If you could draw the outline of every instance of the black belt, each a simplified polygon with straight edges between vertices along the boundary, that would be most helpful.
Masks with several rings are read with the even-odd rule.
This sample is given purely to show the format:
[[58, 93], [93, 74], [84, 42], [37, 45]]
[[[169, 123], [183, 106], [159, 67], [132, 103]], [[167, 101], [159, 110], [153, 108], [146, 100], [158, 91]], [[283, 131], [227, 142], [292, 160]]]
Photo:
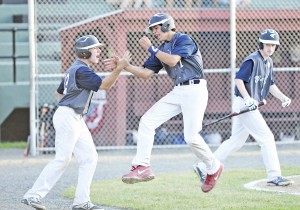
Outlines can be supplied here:
[[195, 84], [200, 84], [200, 79], [191, 79], [193, 80], [189, 80], [178, 84], [176, 86], [188, 85]]

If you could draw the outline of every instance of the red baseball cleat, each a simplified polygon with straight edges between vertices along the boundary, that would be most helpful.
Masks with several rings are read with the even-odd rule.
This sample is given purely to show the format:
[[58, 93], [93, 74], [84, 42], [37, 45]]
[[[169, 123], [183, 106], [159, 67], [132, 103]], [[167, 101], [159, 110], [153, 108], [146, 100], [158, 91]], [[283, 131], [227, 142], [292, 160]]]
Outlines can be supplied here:
[[217, 172], [211, 175], [209, 174], [208, 173], [204, 183], [201, 188], [203, 192], [207, 193], [208, 192], [212, 190], [216, 184], [222, 172], [224, 167], [223, 163], [221, 163], [219, 168]]
[[129, 184], [133, 184], [135, 183], [149, 181], [155, 178], [155, 177], [150, 167], [151, 166], [145, 166], [140, 165], [136, 166], [132, 166], [131, 172], [127, 174], [122, 176], [122, 181], [125, 183]]

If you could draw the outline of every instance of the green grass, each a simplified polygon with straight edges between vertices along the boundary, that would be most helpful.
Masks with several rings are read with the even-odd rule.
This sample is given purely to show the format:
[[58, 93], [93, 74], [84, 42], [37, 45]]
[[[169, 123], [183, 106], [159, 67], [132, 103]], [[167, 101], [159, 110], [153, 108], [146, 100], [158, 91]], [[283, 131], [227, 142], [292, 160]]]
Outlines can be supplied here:
[[27, 142], [1, 142], [0, 145], [0, 149], [25, 149], [27, 144]]
[[[195, 175], [192, 171], [187, 173], [180, 173], [156, 174], [156, 178], [149, 182], [135, 184], [131, 185], [122, 183], [121, 179], [96, 181], [92, 183], [91, 192], [91, 200], [95, 203], [103, 205], [128, 209], [145, 210], [187, 210], [210, 209], [234, 209], [238, 210], [245, 209], [259, 209], [263, 210], [270, 209], [285, 209], [294, 210], [299, 209], [300, 203], [300, 198], [296, 195], [291, 195], [273, 192], [265, 192], [245, 189], [243, 185], [249, 182], [261, 179], [265, 179], [266, 174], [264, 169], [244, 169], [242, 170], [228, 170], [224, 171], [216, 187], [209, 193], [203, 193], [197, 180]], [[281, 168], [284, 176], [299, 175], [300, 167], [285, 166]], [[75, 186], [62, 193], [69, 198], [74, 198]]]

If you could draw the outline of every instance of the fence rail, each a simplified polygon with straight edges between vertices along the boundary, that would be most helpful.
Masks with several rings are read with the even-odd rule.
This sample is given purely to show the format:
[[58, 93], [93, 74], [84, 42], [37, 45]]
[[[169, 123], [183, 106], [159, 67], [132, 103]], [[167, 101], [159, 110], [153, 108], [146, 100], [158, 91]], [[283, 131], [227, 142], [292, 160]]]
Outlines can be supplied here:
[[[123, 119], [126, 123], [126, 129], [115, 131], [122, 135], [111, 136], [112, 128], [109, 119], [116, 113], [108, 109], [103, 109], [106, 105], [111, 106], [115, 97], [113, 93], [106, 92], [102, 92], [98, 95], [96, 94], [92, 102], [90, 111], [85, 119], [91, 131], [98, 150], [110, 148], [118, 149], [123, 148], [132, 148], [136, 143], [136, 134], [140, 117], [155, 101], [161, 97], [165, 93], [158, 93], [155, 95], [150, 94], [153, 98], [149, 101], [141, 100], [140, 96], [149, 91], [162, 81], [168, 81], [165, 70], [153, 78], [151, 84], [145, 85], [143, 81], [126, 72], [122, 72], [120, 78], [121, 84], [117, 82], [112, 92], [119, 88], [123, 87], [124, 81], [127, 85], [123, 91], [126, 92], [125, 97], [120, 104], [125, 103], [125, 106], [117, 106], [113, 109], [122, 109], [118, 112], [124, 113]], [[276, 141], [288, 141], [288, 138], [295, 140], [300, 140], [300, 114], [298, 106], [300, 96], [299, 93], [292, 98], [292, 103], [289, 108], [284, 109], [280, 106], [280, 102], [272, 97], [267, 97], [267, 105], [261, 108], [262, 113], [274, 134]], [[156, 133], [154, 145], [158, 146], [175, 147], [179, 145], [185, 144], [183, 137], [182, 116], [180, 115], [168, 121], [158, 128]], [[231, 93], [222, 93], [216, 97], [209, 97], [208, 106], [205, 115], [203, 123], [210, 122], [231, 112]], [[231, 120], [229, 119], [210, 126], [203, 132], [209, 144], [216, 144], [216, 141], [222, 141], [230, 137]], [[63, 74], [52, 74], [47, 75], [39, 75], [38, 80], [39, 90], [42, 95], [47, 92], [53, 87], [52, 93], [59, 84]], [[216, 86], [220, 85], [220, 81], [214, 81], [214, 77], [218, 74], [222, 78], [230, 78], [231, 69], [204, 69], [208, 84], [214, 83], [208, 89], [209, 93], [214, 93]], [[54, 131], [49, 124], [50, 135], [45, 132], [39, 132], [45, 134], [39, 136], [39, 142], [43, 142], [43, 146], [39, 147], [39, 151], [50, 151], [54, 150]], [[285, 73], [300, 73], [300, 68], [274, 68], [275, 75]], [[101, 123], [96, 124], [92, 120], [98, 117], [94, 115], [96, 107], [103, 110], [102, 115], [103, 118]], [[50, 112], [53, 115], [55, 108], [54, 94], [47, 100]], [[40, 116], [40, 123], [51, 119], [51, 114], [46, 118]], [[172, 83], [165, 82], [165, 86], [166, 91], [172, 88]], [[110, 73], [102, 72], [97, 74], [103, 78]], [[227, 84], [229, 91], [231, 85], [229, 79], [223, 84]], [[251, 136], [247, 142], [253, 142]], [[113, 126], [118, 127], [116, 121]], [[135, 88], [135, 92], [131, 91]], [[136, 98], [133, 94], [137, 94]]]

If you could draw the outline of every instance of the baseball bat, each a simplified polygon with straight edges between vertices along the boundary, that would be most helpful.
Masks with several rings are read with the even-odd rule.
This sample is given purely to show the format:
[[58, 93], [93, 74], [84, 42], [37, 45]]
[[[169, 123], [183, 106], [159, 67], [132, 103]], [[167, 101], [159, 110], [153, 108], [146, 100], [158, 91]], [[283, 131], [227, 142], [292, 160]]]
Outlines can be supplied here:
[[[208, 126], [216, 123], [229, 118], [240, 115], [244, 113], [246, 113], [250, 111], [248, 107], [245, 107], [247, 108], [241, 110], [238, 112], [233, 112], [230, 114], [220, 118], [216, 120], [206, 124], [202, 126], [202, 130], [203, 129]], [[258, 105], [258, 107], [260, 107], [266, 104], [266, 100], [262, 100], [264, 101], [260, 101]]]

